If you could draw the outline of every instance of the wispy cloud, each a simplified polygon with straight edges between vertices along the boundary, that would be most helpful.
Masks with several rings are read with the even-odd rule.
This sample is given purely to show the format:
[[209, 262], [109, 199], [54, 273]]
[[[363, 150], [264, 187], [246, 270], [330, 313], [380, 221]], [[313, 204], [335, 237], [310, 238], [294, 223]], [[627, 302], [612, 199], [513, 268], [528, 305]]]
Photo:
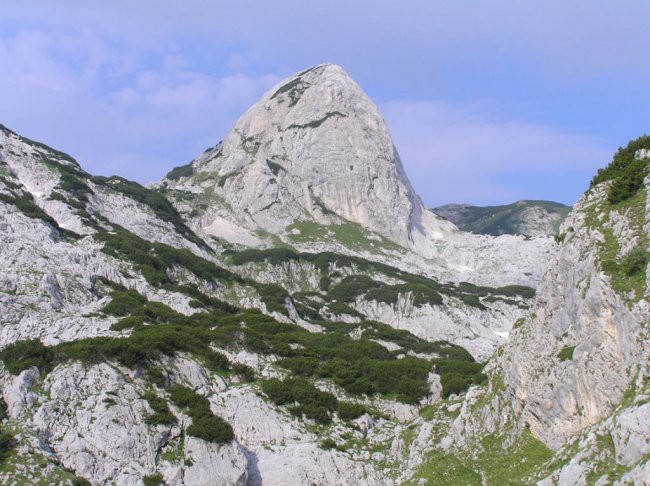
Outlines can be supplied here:
[[0, 98], [5, 109], [3, 122], [35, 138], [40, 138], [80, 157], [89, 169], [102, 173], [116, 173], [145, 182], [159, 179], [171, 166], [186, 162], [178, 158], [180, 152], [189, 157], [216, 143], [236, 119], [265, 91], [278, 81], [278, 77], [272, 74], [245, 72], [219, 74], [195, 68], [191, 59], [178, 52], [160, 52], [121, 50], [101, 38], [79, 39], [33, 30], [17, 32], [14, 36], [0, 40]]
[[[429, 204], [434, 205], [450, 202], [463, 202], [483, 204], [502, 203], [521, 198], [557, 198], [561, 184], [550, 183], [544, 192], [540, 193], [537, 187], [540, 178], [555, 179], [582, 177], [582, 185], [586, 184], [596, 168], [604, 164], [611, 153], [611, 149], [604, 141], [588, 136], [564, 132], [548, 126], [531, 123], [521, 119], [511, 119], [483, 104], [462, 105], [443, 102], [422, 102], [397, 101], [382, 104], [380, 108], [386, 119], [406, 169], [416, 189]], [[517, 176], [518, 184], [512, 185], [513, 176]]]

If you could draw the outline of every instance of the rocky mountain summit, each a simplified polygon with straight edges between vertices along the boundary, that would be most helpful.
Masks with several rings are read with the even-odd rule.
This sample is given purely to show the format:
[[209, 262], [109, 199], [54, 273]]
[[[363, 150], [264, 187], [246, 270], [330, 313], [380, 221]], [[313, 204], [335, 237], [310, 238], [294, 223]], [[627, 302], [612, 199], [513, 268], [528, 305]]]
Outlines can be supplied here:
[[553, 236], [558, 234], [560, 226], [569, 213], [571, 208], [562, 204], [549, 201], [530, 201], [522, 200], [508, 205], [480, 207], [467, 204], [449, 204], [431, 209], [434, 213], [452, 222], [460, 229], [474, 233], [498, 236], [504, 234], [531, 236]]
[[359, 87], [337, 66], [320, 65], [282, 81], [245, 114], [225, 140], [150, 189], [120, 177], [92, 177], [72, 157], [0, 126], [0, 391], [0, 482], [11, 484], [225, 485], [344, 484], [645, 484], [650, 474], [649, 384], [650, 323], [648, 137], [642, 137], [619, 151], [568, 216], [556, 238], [471, 235], [425, 209], [410, 185], [380, 115]]

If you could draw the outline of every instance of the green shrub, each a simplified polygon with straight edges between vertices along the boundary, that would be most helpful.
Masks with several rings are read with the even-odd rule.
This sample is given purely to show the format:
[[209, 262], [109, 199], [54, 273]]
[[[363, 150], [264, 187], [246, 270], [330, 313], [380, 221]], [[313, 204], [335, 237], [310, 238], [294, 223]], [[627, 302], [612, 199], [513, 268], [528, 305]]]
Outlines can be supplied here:
[[330, 288], [328, 295], [328, 300], [334, 300], [340, 303], [350, 303], [355, 301], [356, 297], [365, 293], [374, 288], [381, 286], [381, 284], [364, 275], [354, 275], [346, 277], [337, 284]]
[[161, 388], [165, 388], [167, 385], [167, 379], [162, 369], [158, 367], [153, 367], [146, 370], [144, 374], [144, 378], [150, 383], [155, 385]]
[[276, 379], [272, 379], [262, 382], [262, 391], [271, 401], [277, 405], [292, 405], [288, 410], [294, 415], [299, 416], [303, 415], [319, 423], [328, 423], [332, 420], [330, 413], [336, 410], [338, 402], [335, 396], [330, 393], [318, 390], [313, 384], [306, 380], [301, 378], [288, 378], [283, 381]]
[[287, 358], [278, 361], [277, 364], [291, 371], [293, 374], [301, 376], [313, 376], [320, 366], [320, 362], [316, 357], [302, 356], [297, 357]]
[[600, 169], [591, 182], [591, 187], [600, 183], [611, 180], [612, 182], [608, 191], [607, 197], [610, 204], [617, 204], [635, 195], [643, 186], [643, 181], [648, 172], [648, 159], [637, 160], [633, 157], [637, 150], [650, 148], [650, 136], [644, 135], [635, 140], [629, 142], [625, 148], [620, 147], [614, 156], [612, 161], [607, 167]]
[[54, 355], [51, 349], [44, 346], [39, 340], [31, 339], [33, 340], [19, 341], [9, 345], [0, 352], [0, 358], [9, 372], [15, 375], [31, 367], [36, 367], [43, 372], [47, 373], [51, 369]]
[[164, 484], [164, 479], [162, 474], [160, 473], [155, 473], [155, 474], [142, 477], [144, 486], [159, 486]]
[[284, 315], [288, 315], [288, 311], [285, 305], [285, 301], [288, 297], [288, 292], [281, 287], [275, 284], [258, 284], [257, 290], [268, 311], [271, 312], [277, 312]]
[[3, 397], [0, 394], [0, 423], [8, 417], [7, 413], [8, 409], [7, 405]]
[[340, 401], [338, 405], [337, 413], [340, 419], [345, 420], [352, 420], [357, 418], [361, 416], [365, 413], [368, 413], [364, 405], [355, 403]]
[[144, 323], [144, 317], [140, 316], [128, 316], [111, 325], [110, 329], [114, 331], [120, 331], [128, 329], [132, 329], [141, 327]]
[[165, 177], [167, 179], [174, 180], [178, 180], [185, 177], [190, 177], [193, 175], [194, 171], [193, 167], [191, 163], [185, 165], [173, 168]]
[[94, 177], [90, 180], [97, 184], [121, 193], [128, 197], [149, 207], [152, 211], [160, 220], [171, 223], [174, 227], [176, 231], [190, 241], [207, 250], [211, 251], [209, 246], [202, 240], [194, 234], [190, 228], [186, 226], [182, 218], [168, 199], [159, 192], [146, 188], [137, 183], [118, 176], [113, 176], [109, 178], [101, 177]]
[[501, 287], [492, 290], [492, 295], [499, 295], [511, 297], [519, 296], [527, 299], [534, 298], [536, 292], [534, 288], [529, 287], [521, 285], [509, 285]]
[[327, 292], [329, 289], [332, 283], [332, 279], [331, 278], [327, 276], [322, 276], [319, 282], [319, 287], [321, 291]]
[[621, 268], [626, 275], [630, 277], [640, 273], [645, 273], [648, 263], [650, 255], [645, 248], [638, 246], [629, 252], [621, 261]]
[[572, 360], [575, 348], [575, 346], [568, 346], [561, 349], [557, 356], [558, 356], [559, 360], [562, 361]]
[[175, 384], [169, 388], [170, 397], [176, 406], [186, 411], [192, 420], [192, 424], [186, 429], [188, 434], [203, 440], [220, 444], [229, 442], [234, 439], [234, 433], [232, 428], [229, 424], [219, 417], [215, 416], [211, 411], [209, 402], [207, 398], [198, 394], [189, 388], [184, 386]]
[[25, 192], [20, 196], [13, 197], [5, 194], [0, 194], [0, 202], [13, 205], [26, 216], [33, 219], [40, 219], [54, 228], [58, 230], [61, 230], [57, 222], [47, 213], [34, 203], [31, 194]]
[[321, 442], [320, 447], [325, 450], [332, 450], [337, 448], [337, 444], [334, 440], [330, 438], [326, 438]]
[[232, 373], [240, 378], [244, 381], [249, 382], [254, 381], [255, 377], [255, 372], [253, 368], [244, 364], [238, 363], [232, 364]]
[[0, 460], [5, 459], [8, 454], [16, 445], [16, 441], [13, 435], [9, 432], [5, 430], [0, 430]]
[[364, 318], [365, 316], [348, 305], [344, 303], [340, 302], [328, 302], [326, 306], [327, 310], [332, 313], [338, 315], [346, 314], [350, 316], [355, 317]]
[[192, 423], [187, 429], [187, 433], [192, 436], [196, 437], [205, 441], [221, 444], [231, 442], [234, 438], [234, 433], [232, 427], [226, 422], [220, 418], [214, 415], [201, 415], [197, 416], [192, 416]]
[[159, 397], [150, 391], [144, 394], [143, 397], [148, 403], [154, 412], [154, 413], [145, 418], [145, 423], [152, 426], [161, 425], [174, 425], [177, 421], [175, 417], [171, 412], [165, 399]]

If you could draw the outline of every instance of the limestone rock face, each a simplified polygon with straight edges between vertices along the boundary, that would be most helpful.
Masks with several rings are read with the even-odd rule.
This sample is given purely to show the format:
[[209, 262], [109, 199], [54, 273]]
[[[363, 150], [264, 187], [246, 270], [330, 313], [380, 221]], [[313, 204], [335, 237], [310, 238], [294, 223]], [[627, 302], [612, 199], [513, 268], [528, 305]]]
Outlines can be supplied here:
[[[638, 196], [639, 200], [626, 209], [609, 209], [604, 203], [607, 184], [602, 184], [592, 189], [581, 199], [563, 227], [564, 242], [557, 256], [551, 260], [547, 272], [538, 289], [537, 303], [528, 317], [519, 322], [495, 367], [500, 370], [514, 397], [515, 411], [537, 436], [550, 446], [557, 448], [576, 433], [608, 416], [621, 401], [626, 391], [634, 392], [648, 375], [650, 305], [648, 305], [648, 286], [624, 287], [635, 281], [632, 274], [622, 274], [616, 265], [611, 275], [612, 264], [603, 258], [608, 249], [618, 248], [618, 253], [606, 257], [622, 261], [635, 248], [646, 247], [649, 235], [650, 205], [647, 199], [647, 189], [650, 181], [646, 177], [645, 188]], [[636, 270], [636, 278], [648, 279], [647, 265]]]

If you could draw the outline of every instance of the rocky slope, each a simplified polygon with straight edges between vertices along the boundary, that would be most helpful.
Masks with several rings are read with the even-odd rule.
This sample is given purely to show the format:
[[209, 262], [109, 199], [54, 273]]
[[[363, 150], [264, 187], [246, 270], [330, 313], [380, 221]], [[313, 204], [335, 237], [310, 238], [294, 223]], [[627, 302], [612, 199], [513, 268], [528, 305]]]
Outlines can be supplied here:
[[[0, 132], [0, 209], [2, 216], [2, 302], [0, 387], [7, 410], [3, 426], [0, 473], [3, 481], [39, 482], [47, 479], [64, 484], [85, 479], [97, 484], [148, 484], [163, 480], [168, 484], [337, 484], [342, 483], [393, 484], [404, 451], [394, 448], [395, 437], [423, 404], [433, 403], [482, 379], [481, 367], [463, 348], [444, 342], [432, 342], [366, 318], [383, 319], [397, 328], [417, 327], [408, 320], [414, 312], [422, 337], [466, 342], [477, 357], [486, 357], [508, 332], [499, 315], [519, 316], [530, 302], [533, 290], [526, 287], [491, 288], [445, 283], [359, 258], [336, 254], [301, 254], [278, 250], [227, 251], [216, 241], [210, 246], [191, 231], [162, 195], [120, 178], [91, 177], [71, 157], [2, 128]], [[198, 412], [186, 403], [204, 404]], [[196, 419], [207, 425], [192, 430]], [[445, 368], [435, 373], [434, 361]]]
[[[507, 344], [498, 351], [487, 366], [490, 382], [486, 389], [474, 389], [469, 392], [457, 418], [448, 422], [447, 435], [431, 453], [431, 460], [448, 462], [439, 468], [426, 463], [415, 476], [434, 477], [448, 473], [452, 465], [468, 467], [477, 483], [491, 473], [482, 455], [497, 443], [502, 442], [516, 458], [515, 450], [527, 452], [518, 456], [522, 463], [521, 480], [526, 483], [555, 484], [647, 484], [650, 461], [650, 428], [646, 418], [649, 412], [650, 290], [648, 275], [650, 259], [650, 206], [647, 150], [650, 146], [650, 138], [642, 137], [618, 152], [609, 167], [602, 170], [562, 226], [560, 252], [551, 262], [539, 287], [532, 313], [516, 322]], [[475, 449], [470, 460], [461, 459], [471, 448]]]
[[[608, 484], [644, 484], [648, 477], [649, 319], [648, 247], [650, 230], [647, 168], [650, 139], [644, 136], [617, 154], [613, 163], [599, 173], [563, 225], [556, 248], [552, 238], [470, 236], [427, 212], [431, 226], [413, 230], [420, 201], [412, 192], [376, 112], [339, 68], [325, 64], [281, 83], [239, 121], [245, 134], [203, 155], [195, 164], [172, 172], [156, 192], [118, 177], [92, 177], [71, 157], [0, 127], [0, 300], [3, 312], [0, 316], [0, 482], [12, 484], [344, 484]], [[376, 143], [381, 148], [382, 190], [357, 179], [367, 198], [358, 201], [321, 183], [317, 197], [303, 177], [292, 161], [281, 160], [287, 173], [257, 156], [272, 147], [307, 155], [324, 137], [351, 151], [350, 133], [362, 148]], [[279, 135], [276, 121], [323, 105], [348, 109], [307, 128], [317, 129], [341, 118], [354, 124], [312, 137], [289, 125]], [[263, 164], [278, 178], [278, 202], [251, 215], [233, 210], [236, 190], [255, 192], [270, 182]], [[363, 205], [377, 197], [390, 201], [381, 211], [396, 211], [409, 228], [383, 233], [382, 218]], [[509, 259], [522, 260], [508, 270], [479, 278], [475, 275]], [[223, 163], [239, 171], [214, 183]], [[245, 151], [250, 133], [260, 134], [257, 150]], [[321, 210], [308, 211], [308, 199], [323, 196]], [[354, 160], [371, 170], [374, 163], [360, 151]], [[319, 96], [310, 107], [300, 105], [312, 88]], [[421, 252], [421, 241], [432, 244], [432, 259]], [[358, 203], [357, 212], [345, 213], [347, 201]], [[295, 190], [302, 184], [307, 188], [301, 200]]]
[[553, 236], [558, 234], [560, 226], [568, 214], [571, 208], [562, 204], [548, 201], [522, 200], [509, 205], [481, 207], [464, 204], [449, 204], [431, 209], [434, 213], [452, 222], [460, 229], [478, 234], [484, 234], [496, 236], [506, 234], [532, 236]]
[[304, 251], [341, 251], [417, 269], [439, 278], [495, 286], [510, 284], [534, 285], [540, 276], [538, 261], [555, 249], [551, 238], [537, 238], [531, 241], [512, 236], [497, 238], [468, 235], [427, 209], [412, 188], [385, 124], [373, 103], [355, 82], [337, 65], [323, 64], [289, 77], [271, 90], [242, 116], [224, 140], [188, 165], [173, 170], [159, 185], [187, 218], [189, 225], [199, 234], [216, 236], [232, 243], [248, 246], [266, 246], [274, 244], [273, 237]]

